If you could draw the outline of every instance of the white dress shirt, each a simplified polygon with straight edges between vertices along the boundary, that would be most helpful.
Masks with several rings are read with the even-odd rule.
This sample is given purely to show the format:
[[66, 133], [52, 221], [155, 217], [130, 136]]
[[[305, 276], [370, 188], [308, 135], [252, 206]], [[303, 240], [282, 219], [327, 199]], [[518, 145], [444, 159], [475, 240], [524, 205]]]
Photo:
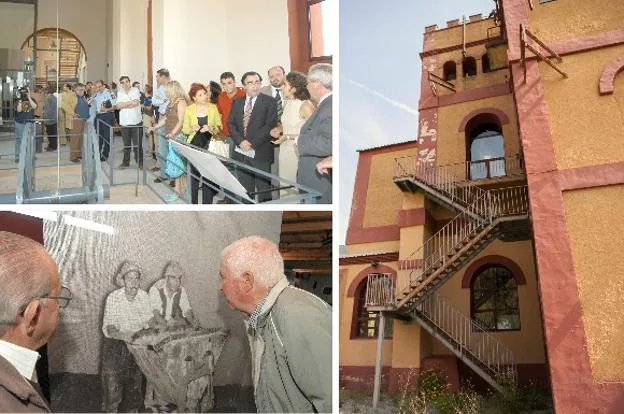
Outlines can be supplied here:
[[132, 301], [128, 300], [123, 287], [110, 293], [106, 300], [102, 329], [105, 336], [110, 337], [107, 328], [109, 325], [113, 325], [122, 332], [127, 333], [134, 333], [149, 327], [149, 322], [153, 315], [151, 302], [148, 294], [140, 288]]
[[37, 382], [36, 372], [35, 367], [37, 362], [40, 357], [39, 353], [30, 349], [19, 346], [6, 341], [0, 340], [0, 356], [4, 357], [7, 361], [13, 365], [20, 374], [28, 380], [35, 382]]
[[[120, 126], [132, 126], [140, 124], [143, 122], [140, 104], [132, 108], [125, 108], [120, 110], [119, 119]], [[136, 88], [132, 87], [127, 93], [122, 88], [118, 91], [116, 103], [122, 103], [134, 101], [140, 101], [140, 91]]]

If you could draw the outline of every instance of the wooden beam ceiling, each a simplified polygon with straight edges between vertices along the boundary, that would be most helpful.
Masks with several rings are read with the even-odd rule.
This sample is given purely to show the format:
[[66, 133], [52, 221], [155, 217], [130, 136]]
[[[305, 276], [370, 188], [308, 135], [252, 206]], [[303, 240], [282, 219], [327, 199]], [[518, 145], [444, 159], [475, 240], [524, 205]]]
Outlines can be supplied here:
[[283, 213], [282, 230], [279, 248], [285, 261], [285, 267], [290, 270], [296, 269], [300, 273], [310, 273], [331, 275], [332, 269], [332, 217], [331, 212], [319, 212], [315, 211], [305, 212], [295, 212], [289, 211]]

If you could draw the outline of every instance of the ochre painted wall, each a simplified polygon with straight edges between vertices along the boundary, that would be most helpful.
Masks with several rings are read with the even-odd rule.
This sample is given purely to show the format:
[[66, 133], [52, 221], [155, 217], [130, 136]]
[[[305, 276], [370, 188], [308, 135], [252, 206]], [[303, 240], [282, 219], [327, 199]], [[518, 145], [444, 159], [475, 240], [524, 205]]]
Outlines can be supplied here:
[[[346, 293], [349, 287], [360, 271], [364, 270], [369, 264], [355, 265], [341, 266], [341, 279], [340, 324], [340, 353], [339, 362], [341, 366], [374, 366], [376, 353], [376, 338], [363, 338], [351, 339], [351, 333], [353, 317], [354, 303], [355, 298], [351, 297], [346, 297]], [[392, 349], [393, 345], [393, 340], [385, 340], [384, 343], [382, 366], [391, 366], [393, 355]], [[398, 267], [396, 263], [382, 263], [394, 269]], [[362, 282], [366, 284], [366, 279]], [[344, 282], [344, 288], [341, 286]], [[387, 322], [393, 322], [388, 319]]]
[[399, 250], [399, 239], [394, 241], [376, 242], [346, 245], [347, 251], [348, 254], [369, 253], [380, 253], [395, 252]]
[[[463, 37], [463, 28], [461, 24], [461, 17], [460, 19], [460, 25], [455, 27], [437, 30], [434, 34], [434, 46], [436, 49], [445, 48], [451, 46], [461, 45]], [[467, 42], [480, 40], [487, 38], [487, 28], [494, 26], [493, 19], [485, 19], [475, 22], [466, 24], [466, 38]]]
[[532, 30], [541, 40], [547, 43], [600, 34], [608, 31], [621, 30], [624, 19], [624, 3], [620, 0], [586, 0], [580, 1], [560, 0], [542, 4], [534, 0], [534, 10], [529, 12], [529, 16]]
[[[511, 242], [506, 243], [496, 240], [486, 247], [471, 263], [485, 256], [496, 255], [505, 257], [516, 263], [522, 271], [526, 279], [526, 284], [518, 286], [520, 322], [521, 331], [497, 332], [492, 334], [513, 351], [517, 364], [530, 364], [545, 363], [544, 344], [541, 315], [538, 299], [537, 282], [534, 262], [532, 245], [530, 241]], [[465, 315], [470, 315], [470, 289], [462, 287], [462, 280], [467, 269], [470, 263], [461, 269], [444, 285], [436, 292], [447, 299]], [[448, 350], [438, 342], [434, 341], [434, 354], [451, 354]]]
[[624, 212], [621, 207], [621, 203], [624, 198], [624, 185], [616, 185], [563, 192], [563, 197], [567, 224], [570, 237], [574, 266], [581, 301], [582, 317], [594, 382], [620, 382], [624, 380], [624, 319], [621, 314], [624, 307], [624, 245]]
[[477, 66], [477, 75], [463, 78], [462, 63], [463, 58], [461, 49], [455, 50], [449, 52], [441, 53], [436, 56], [437, 60], [437, 69], [436, 74], [443, 78], [443, 64], [450, 60], [455, 61], [457, 78], [451, 81], [455, 86], [456, 92], [450, 90], [440, 86], [437, 86], [438, 96], [448, 95], [466, 90], [504, 83], [509, 79], [510, 75], [507, 68], [487, 73], [483, 73], [482, 60], [482, 56], [486, 53], [486, 49], [485, 45], [478, 45], [467, 48], [467, 56], [475, 57]]
[[507, 157], [519, 153], [520, 144], [518, 137], [516, 118], [516, 112], [514, 106], [512, 95], [506, 95], [445, 106], [439, 108], [438, 117], [437, 164], [442, 165], [466, 162], [466, 141], [465, 132], [459, 132], [458, 130], [463, 119], [472, 112], [481, 108], [495, 108], [500, 110], [506, 114], [509, 120], [509, 124], [503, 125], [503, 135], [505, 138], [505, 153]]
[[599, 96], [598, 84], [602, 71], [611, 61], [624, 56], [624, 45], [615, 47], [600, 49], [589, 52], [564, 56], [560, 66], [570, 77], [565, 79], [546, 64], [540, 62], [540, 69], [548, 108], [551, 132], [553, 136], [557, 167], [562, 169], [624, 161], [624, 145], [622, 141], [624, 134], [624, 73], [616, 77], [614, 94]]
[[390, 225], [397, 224], [397, 211], [401, 208], [403, 200], [403, 195], [399, 188], [394, 184], [393, 180], [395, 164], [395, 158], [414, 155], [414, 150], [404, 150], [373, 155], [371, 164], [363, 224], [364, 228]]

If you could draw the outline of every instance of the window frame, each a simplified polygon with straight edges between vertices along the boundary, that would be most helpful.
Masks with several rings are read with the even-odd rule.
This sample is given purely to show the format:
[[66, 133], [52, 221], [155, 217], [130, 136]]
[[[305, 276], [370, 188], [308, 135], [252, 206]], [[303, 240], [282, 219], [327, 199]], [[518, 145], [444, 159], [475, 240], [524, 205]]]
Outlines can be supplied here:
[[[358, 340], [373, 340], [377, 339], [379, 331], [379, 312], [370, 312], [365, 309], [366, 295], [366, 291], [367, 279], [365, 278], [360, 283], [354, 295], [354, 308], [352, 318], [353, 324], [351, 332], [351, 339]], [[393, 340], [393, 322], [391, 318], [386, 318], [384, 340]], [[360, 335], [360, 328], [366, 320], [366, 330], [368, 334], [368, 329], [373, 329], [373, 335]], [[373, 321], [374, 325], [372, 328], [368, 325]]]
[[[470, 283], [470, 316], [472, 321], [485, 331], [490, 332], [517, 332], [522, 330], [520, 307], [520, 301], [518, 289], [519, 284], [512, 271], [505, 266], [497, 263], [493, 263], [482, 266], [474, 275]], [[516, 294], [516, 308], [497, 308], [498, 293], [501, 289], [496, 288], [496, 296], [494, 306], [492, 310], [481, 311], [477, 311], [475, 307], [475, 283], [480, 276], [491, 269], [494, 269], [499, 268], [503, 269], [507, 272], [509, 279], [514, 281]], [[500, 313], [502, 312], [514, 310], [518, 320], [518, 327], [510, 329], [499, 329], [497, 326], [497, 318], [499, 314], [509, 314], [509, 313]], [[485, 313], [488, 312], [493, 312], [495, 328], [491, 328], [484, 326], [480, 321], [475, 318], [475, 314]], [[473, 331], [478, 331], [478, 330], [473, 327]], [[504, 290], [510, 290], [513, 288], [507, 288]]]
[[[306, 5], [307, 16], [308, 22], [308, 30], [307, 37], [309, 45], [309, 61], [315, 63], [325, 63], [333, 61], [333, 55], [313, 56], [313, 45], [311, 7], [314, 5], [325, 2], [327, 0], [307, 0]], [[325, 22], [322, 23], [325, 24]]]

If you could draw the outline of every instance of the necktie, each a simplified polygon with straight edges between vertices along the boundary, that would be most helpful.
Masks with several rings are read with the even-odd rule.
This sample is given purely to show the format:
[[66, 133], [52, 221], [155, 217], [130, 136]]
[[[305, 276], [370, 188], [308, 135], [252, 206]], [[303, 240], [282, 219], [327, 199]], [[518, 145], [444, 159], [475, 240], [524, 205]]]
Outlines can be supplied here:
[[278, 118], [280, 118], [280, 120], [283, 113], [283, 102], [280, 93], [280, 89], [276, 89], [276, 96], [275, 98], [277, 105]]
[[247, 136], [247, 131], [252, 111], [252, 98], [248, 98], [244, 113], [243, 121], [244, 131], [244, 137], [246, 140]]

